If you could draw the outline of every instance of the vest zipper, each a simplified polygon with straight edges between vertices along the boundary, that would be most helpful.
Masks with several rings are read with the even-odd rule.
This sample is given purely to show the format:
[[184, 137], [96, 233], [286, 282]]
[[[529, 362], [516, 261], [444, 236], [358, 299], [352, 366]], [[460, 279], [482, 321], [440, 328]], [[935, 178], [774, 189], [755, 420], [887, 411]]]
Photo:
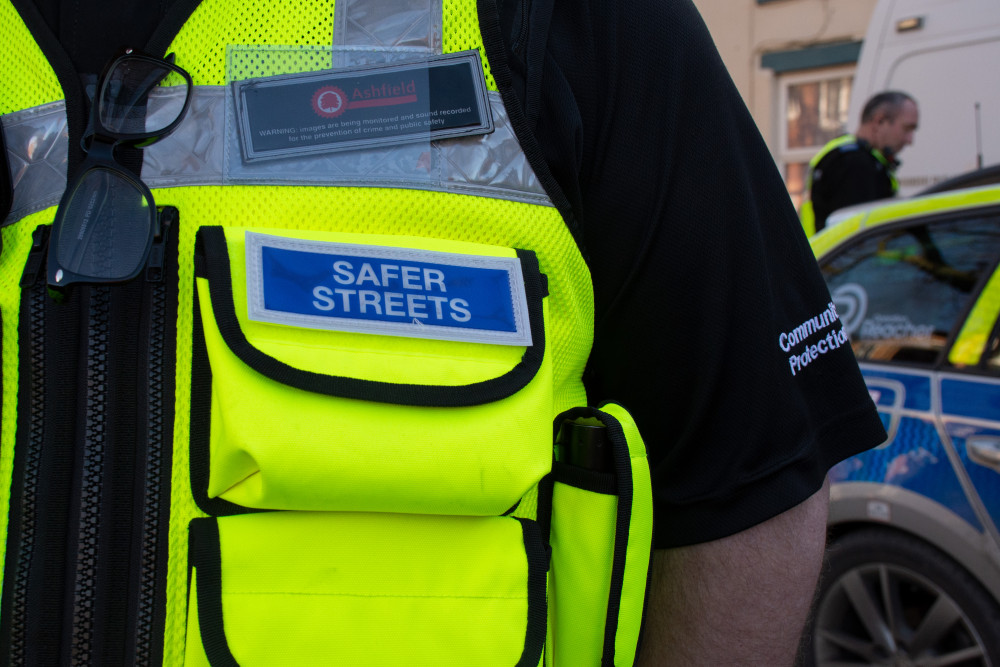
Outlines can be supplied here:
[[80, 481], [77, 544], [72, 595], [71, 658], [73, 664], [91, 664], [93, 656], [96, 585], [98, 574], [99, 547], [101, 543], [103, 486], [106, 464], [106, 443], [107, 431], [106, 416], [107, 402], [110, 299], [109, 287], [93, 287], [86, 332], [87, 352], [85, 383], [85, 420], [80, 467]]
[[164, 592], [167, 545], [163, 537], [167, 535], [169, 520], [170, 479], [172, 475], [173, 359], [167, 351], [172, 350], [175, 335], [172, 303], [176, 303], [176, 294], [172, 294], [164, 278], [164, 269], [170, 267], [168, 249], [169, 242], [176, 239], [178, 217], [176, 208], [166, 208], [159, 220], [160, 228], [154, 242], [146, 274], [150, 304], [146, 326], [148, 331], [146, 355], [147, 363], [145, 378], [139, 380], [146, 400], [138, 413], [144, 415], [147, 444], [141, 491], [141, 529], [138, 541], [138, 578], [136, 592], [135, 646], [132, 652], [137, 666], [159, 664], [161, 651], [158, 639], [162, 638], [163, 617], [155, 612], [163, 607], [158, 601]]
[[156, 255], [145, 277], [120, 286], [74, 286], [60, 304], [48, 296], [44, 268], [44, 227], [38, 231], [23, 274], [21, 330], [21, 399], [19, 409], [0, 632], [0, 663], [26, 665], [76, 664], [153, 665], [162, 663], [170, 489], [173, 436], [173, 373], [177, 290], [176, 277], [176, 217], [167, 220], [156, 241]]
[[[43, 373], [38, 373], [28, 388], [30, 406], [28, 420], [30, 424], [27, 446], [23, 458], [23, 471], [20, 476], [23, 481], [19, 522], [8, 527], [10, 532], [17, 530], [18, 550], [8, 550], [5, 571], [4, 588], [9, 590], [9, 604], [4, 604], [5, 631], [3, 636], [7, 644], [7, 664], [27, 664], [28, 614], [31, 565], [36, 553], [36, 531], [38, 515], [35, 499], [38, 495], [38, 485], [42, 472], [42, 438], [45, 415], [44, 410], [45, 378]], [[36, 286], [26, 292], [27, 311], [31, 316], [27, 324], [27, 333], [29, 340], [26, 344], [32, 368], [43, 368], [42, 346], [32, 343], [43, 338], [45, 325], [44, 302], [47, 297], [45, 288]], [[43, 266], [45, 243], [48, 228], [40, 228], [33, 234], [33, 243], [22, 284], [29, 279], [32, 285], [38, 276], [39, 266]]]

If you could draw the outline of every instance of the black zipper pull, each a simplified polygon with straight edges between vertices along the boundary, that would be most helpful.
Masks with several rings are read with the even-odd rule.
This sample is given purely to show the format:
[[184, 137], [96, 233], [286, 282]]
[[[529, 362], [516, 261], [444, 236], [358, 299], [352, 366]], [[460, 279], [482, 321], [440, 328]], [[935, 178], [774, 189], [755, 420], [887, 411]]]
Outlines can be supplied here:
[[156, 228], [146, 267], [146, 282], [161, 282], [163, 278], [163, 272], [165, 257], [165, 246], [171, 230], [176, 227], [179, 217], [178, 208], [171, 206], [165, 206], [158, 209]]
[[39, 225], [32, 233], [32, 243], [20, 284], [22, 288], [34, 285], [44, 268], [49, 235], [50, 227], [47, 225]]

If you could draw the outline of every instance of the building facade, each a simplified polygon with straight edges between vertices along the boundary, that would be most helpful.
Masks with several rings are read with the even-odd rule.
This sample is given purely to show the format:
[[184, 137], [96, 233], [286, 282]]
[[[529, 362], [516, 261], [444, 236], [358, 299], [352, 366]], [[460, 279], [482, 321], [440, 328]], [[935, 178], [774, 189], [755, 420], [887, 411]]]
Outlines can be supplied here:
[[858, 120], [848, 117], [853, 76], [864, 36], [877, 0], [693, 0], [703, 17], [732, 76], [772, 153], [796, 206], [801, 202], [808, 160], [829, 140], [855, 127]]

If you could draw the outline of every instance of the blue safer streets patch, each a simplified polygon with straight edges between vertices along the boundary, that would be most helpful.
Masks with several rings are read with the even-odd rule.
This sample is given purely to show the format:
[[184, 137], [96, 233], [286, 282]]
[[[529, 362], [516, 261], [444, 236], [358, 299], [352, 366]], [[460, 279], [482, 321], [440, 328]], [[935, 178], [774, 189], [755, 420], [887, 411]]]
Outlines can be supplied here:
[[530, 346], [532, 341], [528, 320], [528, 309], [520, 261], [515, 257], [496, 257], [423, 250], [295, 239], [246, 232], [247, 289], [250, 319], [285, 325], [352, 332], [507, 345]]

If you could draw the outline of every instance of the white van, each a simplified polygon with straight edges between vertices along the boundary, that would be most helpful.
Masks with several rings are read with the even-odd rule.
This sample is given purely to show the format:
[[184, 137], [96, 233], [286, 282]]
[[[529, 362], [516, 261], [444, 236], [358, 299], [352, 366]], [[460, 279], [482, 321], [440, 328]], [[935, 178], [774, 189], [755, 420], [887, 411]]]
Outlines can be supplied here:
[[913, 143], [900, 154], [902, 164], [898, 171], [901, 196], [910, 195], [958, 174], [1000, 161], [1000, 0], [880, 0], [875, 8], [862, 48], [851, 96], [850, 127], [857, 126], [864, 103], [872, 94], [889, 89], [905, 91], [917, 100], [920, 110], [920, 125]]

